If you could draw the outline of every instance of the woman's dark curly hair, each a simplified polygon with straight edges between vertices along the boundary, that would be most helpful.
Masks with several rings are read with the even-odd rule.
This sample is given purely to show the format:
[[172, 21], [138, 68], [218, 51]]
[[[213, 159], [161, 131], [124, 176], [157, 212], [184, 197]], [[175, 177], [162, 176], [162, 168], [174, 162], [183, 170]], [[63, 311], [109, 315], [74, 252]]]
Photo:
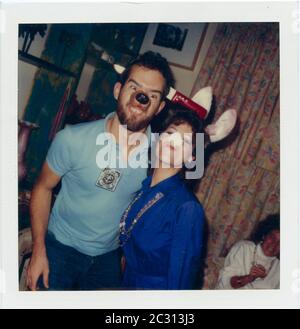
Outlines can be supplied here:
[[174, 76], [168, 63], [167, 60], [158, 53], [150, 51], [148, 51], [143, 54], [139, 56], [131, 62], [129, 64], [120, 77], [119, 80], [124, 85], [130, 75], [131, 70], [134, 65], [144, 67], [150, 69], [159, 71], [165, 79], [165, 86], [162, 99], [169, 93], [170, 87], [174, 87], [175, 81]]
[[278, 214], [274, 214], [267, 216], [263, 221], [259, 222], [255, 230], [250, 239], [255, 243], [257, 244], [262, 241], [265, 237], [266, 236], [273, 231], [276, 230], [280, 231], [280, 215]]
[[[196, 133], [203, 133], [204, 129], [203, 122], [195, 112], [184, 107], [178, 104], [170, 103], [172, 102], [167, 102], [166, 107], [163, 111], [166, 113], [160, 124], [157, 128], [155, 132], [162, 133], [172, 124], [177, 126], [181, 124], [187, 123], [192, 129], [193, 135], [193, 156], [197, 155], [196, 154]], [[180, 176], [186, 185], [190, 190], [194, 191], [197, 185], [198, 181], [197, 179], [186, 179], [185, 176], [187, 169], [184, 164], [180, 172]], [[149, 168], [148, 173], [150, 176], [153, 172], [153, 168]], [[151, 150], [149, 148], [149, 159]]]
[[[199, 133], [203, 133], [204, 129], [203, 120], [202, 121], [195, 111], [187, 109], [179, 104], [173, 103], [168, 101], [164, 110], [167, 114], [162, 122], [160, 126], [159, 133], [161, 133], [166, 130], [169, 126], [173, 124], [177, 126], [186, 123], [191, 126], [193, 134]], [[195, 142], [195, 139], [192, 140]]]

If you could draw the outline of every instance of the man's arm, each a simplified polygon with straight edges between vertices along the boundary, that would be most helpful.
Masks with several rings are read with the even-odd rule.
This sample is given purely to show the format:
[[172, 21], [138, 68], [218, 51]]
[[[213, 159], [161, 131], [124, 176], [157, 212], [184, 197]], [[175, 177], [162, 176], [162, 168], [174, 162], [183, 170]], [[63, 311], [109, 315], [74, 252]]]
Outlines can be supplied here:
[[57, 185], [61, 178], [61, 177], [57, 175], [51, 170], [45, 161], [40, 175], [32, 191], [30, 207], [31, 223], [33, 245], [32, 254], [27, 273], [27, 285], [32, 290], [36, 290], [37, 281], [42, 274], [44, 285], [47, 289], [49, 287], [48, 280], [49, 268], [45, 244], [45, 237], [48, 225], [52, 194], [53, 188]]

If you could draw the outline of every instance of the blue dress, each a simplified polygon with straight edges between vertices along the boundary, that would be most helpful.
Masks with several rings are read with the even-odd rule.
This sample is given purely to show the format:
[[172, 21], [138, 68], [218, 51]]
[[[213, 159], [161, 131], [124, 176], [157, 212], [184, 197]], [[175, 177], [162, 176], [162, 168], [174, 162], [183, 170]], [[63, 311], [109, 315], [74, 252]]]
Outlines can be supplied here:
[[150, 188], [152, 176], [147, 177], [142, 184], [142, 195], [132, 206], [128, 213], [125, 223], [125, 230], [127, 231], [135, 217], [143, 207], [160, 192], [164, 196], [145, 212], [134, 226], [128, 239], [125, 235], [120, 234], [120, 240], [126, 261], [125, 270], [123, 274], [123, 287], [127, 289], [159, 289], [163, 290], [176, 289], [193, 289], [196, 277], [200, 268], [201, 253], [203, 236], [204, 213], [201, 205], [194, 195], [187, 189], [184, 183], [178, 175], [175, 175]]

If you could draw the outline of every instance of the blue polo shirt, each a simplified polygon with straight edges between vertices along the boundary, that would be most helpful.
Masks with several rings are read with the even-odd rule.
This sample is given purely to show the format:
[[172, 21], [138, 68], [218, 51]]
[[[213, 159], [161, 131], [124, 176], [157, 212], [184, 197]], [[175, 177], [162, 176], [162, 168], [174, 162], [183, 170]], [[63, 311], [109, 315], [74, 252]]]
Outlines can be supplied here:
[[[146, 177], [147, 169], [142, 167], [136, 168], [124, 168], [124, 162], [118, 163], [120, 145], [113, 142], [106, 130], [106, 124], [108, 119], [116, 113], [111, 113], [105, 119], [66, 127], [57, 134], [50, 147], [46, 159], [47, 163], [53, 172], [62, 178], [62, 185], [50, 215], [48, 230], [53, 233], [58, 241], [87, 255], [96, 256], [109, 252], [118, 248], [119, 223], [123, 212], [131, 200], [135, 192], [141, 188], [141, 183]], [[107, 166], [107, 161], [112, 164], [109, 168], [114, 168], [121, 172], [119, 181], [114, 191], [105, 189], [97, 183], [102, 170]], [[136, 150], [139, 154], [138, 161], [148, 161], [148, 143], [141, 143]], [[99, 156], [104, 147], [109, 151], [106, 157]], [[148, 139], [150, 144], [150, 126], [147, 130]], [[103, 136], [107, 136], [107, 143], [102, 144]], [[116, 167], [112, 166], [116, 163]]]

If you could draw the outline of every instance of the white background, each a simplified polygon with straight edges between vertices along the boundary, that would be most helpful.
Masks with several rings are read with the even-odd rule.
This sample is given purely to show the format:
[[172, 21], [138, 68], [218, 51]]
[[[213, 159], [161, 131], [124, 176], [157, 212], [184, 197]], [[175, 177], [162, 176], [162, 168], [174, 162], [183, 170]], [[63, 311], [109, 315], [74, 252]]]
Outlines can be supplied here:
[[[0, 100], [1, 104], [0, 157], [0, 203], [1, 224], [0, 231], [0, 274], [2, 270], [5, 277], [5, 291], [0, 295], [2, 307], [9, 308], [163, 308], [218, 308], [223, 307], [246, 308], [292, 308], [299, 307], [300, 286], [299, 263], [298, 185], [299, 181], [298, 171], [299, 163], [299, 119], [298, 112], [299, 68], [298, 64], [299, 52], [298, 43], [299, 39], [299, 16], [295, 2], [276, 2], [228, 3], [224, 2], [194, 3], [143, 3], [85, 4], [76, 3], [52, 4], [2, 4], [0, 17], [1, 55], [0, 69], [1, 79]], [[190, 291], [181, 292], [171, 291], [155, 292], [127, 291], [94, 292], [18, 292], [18, 260], [17, 153], [17, 123], [18, 23], [54, 23], [121, 22], [165, 22], [163, 21], [184, 22], [261, 22], [280, 21], [280, 31], [281, 133], [281, 274], [281, 288], [277, 291]]]

